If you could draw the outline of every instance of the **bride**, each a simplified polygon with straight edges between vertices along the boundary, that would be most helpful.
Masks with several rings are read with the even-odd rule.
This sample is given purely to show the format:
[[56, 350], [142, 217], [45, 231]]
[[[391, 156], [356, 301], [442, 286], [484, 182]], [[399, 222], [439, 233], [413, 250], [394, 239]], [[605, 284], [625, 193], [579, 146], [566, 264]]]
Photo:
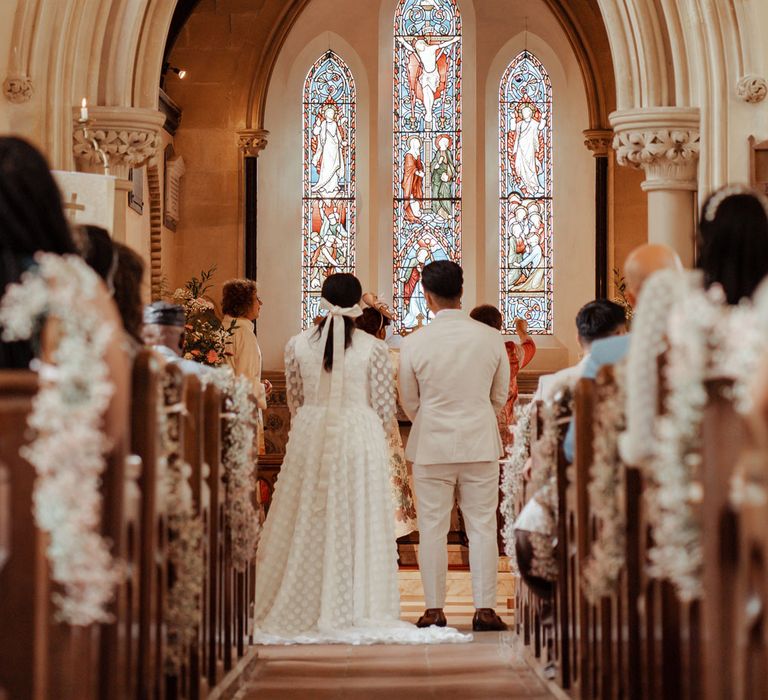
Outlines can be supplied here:
[[260, 643], [416, 643], [469, 641], [471, 637], [446, 628], [419, 629], [400, 620], [396, 549], [389, 478], [389, 456], [385, 431], [395, 411], [391, 365], [386, 345], [367, 333], [355, 330], [354, 319], [360, 315], [361, 285], [354, 275], [342, 273], [329, 276], [323, 284], [321, 307], [329, 312], [321, 324], [290, 339], [285, 354], [288, 401], [292, 416], [291, 436], [261, 540], [256, 572], [255, 642]]

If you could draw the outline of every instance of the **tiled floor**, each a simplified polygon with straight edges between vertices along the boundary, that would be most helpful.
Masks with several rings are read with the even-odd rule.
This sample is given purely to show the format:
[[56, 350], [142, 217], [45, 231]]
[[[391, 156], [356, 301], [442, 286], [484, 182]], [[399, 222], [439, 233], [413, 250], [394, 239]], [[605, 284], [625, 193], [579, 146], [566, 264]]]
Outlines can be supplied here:
[[[410, 700], [431, 698], [501, 700], [523, 698], [543, 700], [552, 698], [545, 686], [523, 659], [521, 647], [514, 632], [475, 634], [473, 643], [417, 646], [378, 645], [359, 647], [342, 645], [272, 646], [258, 648], [258, 660], [235, 696], [236, 700]], [[463, 576], [457, 572], [448, 585], [457, 587], [446, 606], [449, 622], [463, 631], [471, 630], [471, 597], [465, 600], [461, 579], [468, 578], [468, 572]], [[403, 619], [412, 620], [423, 606], [423, 597], [401, 579], [403, 595]], [[500, 596], [498, 610], [510, 621]]]
[[433, 698], [502, 700], [522, 698], [540, 700], [552, 698], [544, 685], [523, 659], [514, 633], [479, 633], [471, 644], [456, 645], [408, 646], [383, 645], [360, 647], [337, 645], [317, 646], [259, 647], [259, 658], [248, 679], [236, 696], [236, 700], [386, 700], [408, 700]]

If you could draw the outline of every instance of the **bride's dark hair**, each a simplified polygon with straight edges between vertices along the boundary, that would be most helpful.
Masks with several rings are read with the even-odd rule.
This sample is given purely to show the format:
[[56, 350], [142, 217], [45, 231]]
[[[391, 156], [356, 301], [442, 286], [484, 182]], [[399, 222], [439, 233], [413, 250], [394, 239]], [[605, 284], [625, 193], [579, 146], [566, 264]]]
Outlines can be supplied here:
[[[362, 287], [358, 279], [350, 273], [339, 273], [328, 276], [324, 281], [321, 294], [327, 301], [336, 306], [344, 308], [351, 307], [359, 303], [362, 297]], [[330, 328], [324, 352], [323, 366], [326, 371], [331, 371], [333, 364], [333, 327]], [[355, 327], [354, 319], [344, 317], [345, 348], [349, 348]], [[319, 323], [316, 333], [321, 336], [324, 325], [329, 321], [327, 317]]]

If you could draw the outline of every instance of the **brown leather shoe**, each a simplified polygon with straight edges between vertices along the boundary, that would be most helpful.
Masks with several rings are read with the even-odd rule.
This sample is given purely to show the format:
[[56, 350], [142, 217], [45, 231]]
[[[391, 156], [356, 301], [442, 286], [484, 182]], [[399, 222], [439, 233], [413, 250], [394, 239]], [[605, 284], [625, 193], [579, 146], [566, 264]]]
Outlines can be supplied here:
[[489, 608], [477, 609], [473, 618], [473, 631], [504, 631], [508, 629], [508, 625], [499, 617], [493, 609]]
[[440, 608], [426, 609], [425, 612], [419, 619], [416, 624], [417, 627], [424, 628], [431, 626], [446, 627], [447, 621], [443, 609]]

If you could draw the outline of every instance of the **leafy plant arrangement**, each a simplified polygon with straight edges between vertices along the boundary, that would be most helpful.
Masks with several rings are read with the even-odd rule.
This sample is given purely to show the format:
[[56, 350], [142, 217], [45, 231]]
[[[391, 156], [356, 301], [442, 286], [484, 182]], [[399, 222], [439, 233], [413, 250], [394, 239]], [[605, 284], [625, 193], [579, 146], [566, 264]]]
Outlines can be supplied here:
[[617, 268], [613, 268], [614, 282], [614, 287], [616, 291], [616, 295], [613, 300], [616, 303], [624, 308], [628, 326], [631, 323], [634, 311], [632, 305], [626, 297], [626, 292], [627, 286], [625, 277], [620, 272]]
[[173, 301], [184, 308], [186, 319], [183, 358], [209, 366], [216, 367], [222, 366], [232, 353], [228, 350], [236, 325], [234, 320], [225, 328], [216, 314], [212, 301], [205, 297], [206, 293], [212, 286], [210, 282], [216, 270], [215, 265], [207, 270], [201, 271], [199, 278], [195, 275], [173, 293]]

